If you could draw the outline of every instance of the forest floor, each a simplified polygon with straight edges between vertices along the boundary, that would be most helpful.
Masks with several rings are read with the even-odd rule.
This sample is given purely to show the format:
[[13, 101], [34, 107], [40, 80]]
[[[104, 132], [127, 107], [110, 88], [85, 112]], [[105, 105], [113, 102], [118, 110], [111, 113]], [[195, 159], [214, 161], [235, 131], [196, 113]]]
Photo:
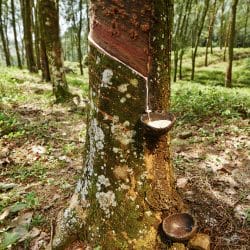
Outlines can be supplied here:
[[[216, 59], [216, 52], [212, 64], [208, 68], [204, 68], [198, 59], [197, 77], [195, 83], [184, 80], [173, 84], [172, 97], [172, 110], [178, 116], [178, 121], [172, 133], [172, 142], [173, 162], [175, 167], [177, 187], [184, 201], [198, 220], [199, 230], [210, 235], [212, 242], [212, 249], [221, 250], [225, 249], [244, 250], [249, 249], [250, 233], [250, 190], [249, 127], [250, 90], [247, 86], [250, 78], [250, 58], [244, 58], [246, 51], [240, 51], [234, 74], [235, 74], [238, 88], [228, 89], [222, 88], [224, 63]], [[83, 151], [86, 128], [86, 117], [83, 109], [75, 109], [68, 105], [54, 105], [50, 85], [41, 82], [39, 76], [30, 74], [25, 70], [0, 67], [0, 240], [0, 250], [12, 245], [12, 249], [22, 249], [41, 250], [50, 240], [58, 212], [65, 207], [74, 190], [75, 184], [81, 173]], [[86, 98], [87, 94], [86, 73], [84, 78], [74, 73], [67, 76], [73, 92], [79, 92]], [[184, 76], [189, 73], [189, 68], [184, 66]]]

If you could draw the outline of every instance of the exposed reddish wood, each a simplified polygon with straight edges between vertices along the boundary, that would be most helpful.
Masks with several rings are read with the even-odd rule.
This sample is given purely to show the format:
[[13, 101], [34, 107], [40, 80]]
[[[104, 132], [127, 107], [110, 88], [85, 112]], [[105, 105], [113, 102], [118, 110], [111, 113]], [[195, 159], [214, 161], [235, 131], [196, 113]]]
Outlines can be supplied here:
[[149, 35], [152, 17], [151, 4], [149, 0], [148, 3], [138, 1], [130, 2], [129, 4], [123, 1], [115, 0], [111, 1], [105, 0], [100, 0], [95, 3], [96, 4], [91, 6], [92, 16], [94, 17], [91, 23], [91, 30], [90, 35], [91, 39], [110, 54], [131, 67], [146, 77], [148, 72], [150, 54], [149, 49]]

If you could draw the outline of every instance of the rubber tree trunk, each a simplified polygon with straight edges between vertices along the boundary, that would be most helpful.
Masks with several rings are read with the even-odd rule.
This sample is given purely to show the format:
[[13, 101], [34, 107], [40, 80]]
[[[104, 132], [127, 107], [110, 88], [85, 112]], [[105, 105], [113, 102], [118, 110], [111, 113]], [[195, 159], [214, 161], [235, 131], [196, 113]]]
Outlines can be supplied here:
[[184, 52], [183, 48], [180, 52], [179, 59], [179, 79], [182, 80], [183, 78], [182, 69], [182, 65]]
[[62, 49], [59, 32], [59, 10], [57, 4], [54, 0], [39, 0], [38, 5], [38, 10], [39, 14], [41, 35], [44, 39], [46, 50], [45, 49], [49, 64], [49, 70], [52, 84], [53, 88], [53, 93], [56, 99], [56, 102], [64, 102], [72, 97], [69, 91], [64, 69], [64, 65]]
[[247, 47], [247, 38], [248, 34], [247, 33], [248, 25], [248, 21], [249, 17], [250, 7], [249, 8], [250, 1], [248, 1], [247, 4], [246, 15], [245, 19], [244, 32], [243, 43], [243, 47]]
[[72, 8], [72, 16], [74, 29], [75, 33], [76, 33], [74, 37], [75, 37], [75, 41], [77, 50], [77, 57], [79, 65], [80, 73], [82, 76], [83, 74], [83, 64], [82, 59], [83, 61], [82, 48], [82, 35], [83, 17], [82, 13], [83, 11], [83, 0], [80, 0], [79, 2], [79, 6], [78, 10], [79, 14], [79, 20], [77, 24], [76, 20], [76, 16], [75, 15], [73, 5]]
[[230, 22], [226, 30], [226, 36], [224, 40], [224, 46], [223, 57], [223, 61], [226, 62], [226, 60], [227, 48], [229, 43], [229, 39], [230, 33], [231, 25]]
[[225, 86], [228, 87], [232, 87], [232, 67], [233, 57], [233, 53], [235, 38], [235, 32], [236, 16], [238, 0], [234, 0], [232, 4], [231, 11], [231, 12], [230, 31], [228, 49], [228, 64], [225, 77]]
[[9, 27], [9, 11], [10, 13], [9, 8], [9, 4], [10, 3], [6, 2], [4, 4], [5, 12], [4, 10], [3, 23], [4, 30], [6, 41], [7, 52], [8, 54], [10, 59], [10, 63], [12, 61], [10, 48], [9, 33], [8, 29]]
[[40, 51], [39, 34], [39, 24], [38, 15], [37, 4], [33, 3], [33, 10], [34, 14], [33, 21], [33, 25], [34, 29], [33, 27], [35, 38], [35, 47], [36, 61], [37, 67], [40, 71], [41, 67], [41, 62], [40, 57], [41, 59]]
[[3, 49], [4, 54], [5, 58], [6, 66], [11, 66], [10, 56], [8, 48], [6, 39], [4, 30], [4, 26], [3, 19], [2, 19], [4, 15], [3, 14], [3, 4], [2, 0], [0, 0], [0, 33]]
[[[160, 225], [164, 216], [182, 209], [182, 204], [174, 187], [174, 177], [170, 159], [169, 136], [165, 134], [160, 136], [145, 133], [140, 122], [140, 116], [145, 112], [146, 78], [149, 78], [151, 98], [151, 106], [153, 110], [168, 110], [170, 101], [170, 63], [172, 15], [173, 5], [171, 0], [118, 1], [101, 1], [103, 2], [92, 1], [90, 8], [91, 12], [90, 50], [89, 54], [90, 100], [90, 108], [88, 116], [88, 121], [85, 164], [82, 177], [79, 181], [74, 195], [68, 208], [60, 214], [53, 243], [53, 249], [63, 249], [71, 242], [77, 239], [84, 241], [91, 249], [97, 247], [104, 249], [164, 249], [164, 245], [159, 236]], [[131, 10], [138, 11], [132, 15]]]
[[189, 43], [188, 38], [189, 40], [189, 32], [191, 31], [189, 28], [190, 16], [192, 8], [192, 0], [187, 0], [186, 4], [186, 8], [182, 24], [181, 33], [181, 48], [179, 54], [179, 79], [182, 80], [182, 66], [183, 58], [185, 51], [185, 49]]
[[15, 7], [14, 0], [11, 0], [11, 9], [12, 21], [12, 25], [14, 37], [15, 47], [17, 59], [18, 66], [21, 70], [22, 69], [22, 65], [20, 53], [18, 43], [17, 35], [16, 24]]
[[201, 35], [205, 21], [206, 16], [209, 6], [209, 4], [210, 0], [205, 0], [203, 9], [200, 22], [198, 26], [198, 31], [196, 37], [194, 49], [192, 49], [192, 65], [191, 76], [191, 80], [194, 80], [195, 70], [196, 57], [200, 40]]
[[176, 10], [178, 18], [176, 22], [176, 27], [174, 31], [173, 38], [173, 42], [174, 60], [174, 68], [173, 77], [173, 81], [176, 82], [177, 78], [178, 64], [179, 58], [179, 54], [181, 39], [181, 33], [183, 25], [182, 24], [184, 20], [182, 20], [186, 17], [182, 18], [184, 10], [184, 4], [179, 4], [181, 5], [177, 5], [177, 10]]
[[79, 25], [77, 35], [77, 43], [78, 59], [80, 71], [80, 74], [83, 75], [83, 61], [82, 63], [83, 58], [82, 51], [82, 46], [81, 42], [82, 40], [82, 27], [83, 19], [82, 15], [83, 7], [83, 0], [80, 0], [79, 3], [79, 10], [80, 14]]
[[28, 70], [31, 72], [37, 72], [37, 68], [34, 55], [33, 47], [33, 43], [32, 34], [33, 34], [32, 27], [32, 13], [31, 0], [20, 0], [21, 8], [23, 23], [25, 51], [26, 58]]
[[46, 46], [45, 43], [44, 38], [40, 37], [40, 59], [41, 63], [42, 79], [43, 81], [50, 82], [51, 80], [50, 72], [49, 67], [49, 63], [47, 54], [46, 50]]
[[216, 2], [218, 1], [214, 0], [213, 8], [211, 18], [209, 24], [208, 31], [208, 35], [206, 41], [205, 58], [205, 65], [207, 68], [208, 64], [208, 55], [209, 45], [211, 49], [211, 55], [212, 53], [212, 41], [213, 31], [216, 15], [217, 11]]
[[222, 48], [225, 42], [223, 41], [225, 41], [224, 37], [226, 32], [225, 31], [224, 23], [225, 15], [224, 17], [225, 4], [225, 0], [222, 0], [221, 10], [220, 23], [220, 42], [219, 40], [220, 44], [219, 42], [221, 51], [222, 49]]

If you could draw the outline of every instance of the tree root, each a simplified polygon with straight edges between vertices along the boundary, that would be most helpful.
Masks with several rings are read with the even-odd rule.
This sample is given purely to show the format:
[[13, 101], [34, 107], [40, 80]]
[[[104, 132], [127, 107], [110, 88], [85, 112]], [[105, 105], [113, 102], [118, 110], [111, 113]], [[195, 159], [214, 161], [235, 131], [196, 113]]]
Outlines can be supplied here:
[[55, 235], [46, 250], [61, 250], [65, 249], [68, 245], [78, 239], [78, 232], [82, 230], [84, 225], [85, 218], [85, 214], [83, 210], [78, 203], [78, 195], [74, 194], [71, 200], [70, 205], [69, 207], [59, 212], [56, 223]]

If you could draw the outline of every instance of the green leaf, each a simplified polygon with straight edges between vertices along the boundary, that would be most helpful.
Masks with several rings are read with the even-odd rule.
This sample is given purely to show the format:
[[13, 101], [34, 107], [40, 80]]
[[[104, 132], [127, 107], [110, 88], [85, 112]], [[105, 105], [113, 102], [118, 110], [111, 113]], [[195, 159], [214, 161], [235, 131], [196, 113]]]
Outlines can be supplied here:
[[25, 203], [20, 202], [16, 203], [10, 207], [12, 208], [10, 209], [11, 213], [15, 213], [20, 211], [28, 207], [29, 206]]
[[20, 237], [20, 235], [18, 233], [14, 232], [7, 232], [3, 234], [2, 242], [1, 242], [0, 246], [0, 250], [4, 250], [8, 247], [12, 245], [18, 241]]

